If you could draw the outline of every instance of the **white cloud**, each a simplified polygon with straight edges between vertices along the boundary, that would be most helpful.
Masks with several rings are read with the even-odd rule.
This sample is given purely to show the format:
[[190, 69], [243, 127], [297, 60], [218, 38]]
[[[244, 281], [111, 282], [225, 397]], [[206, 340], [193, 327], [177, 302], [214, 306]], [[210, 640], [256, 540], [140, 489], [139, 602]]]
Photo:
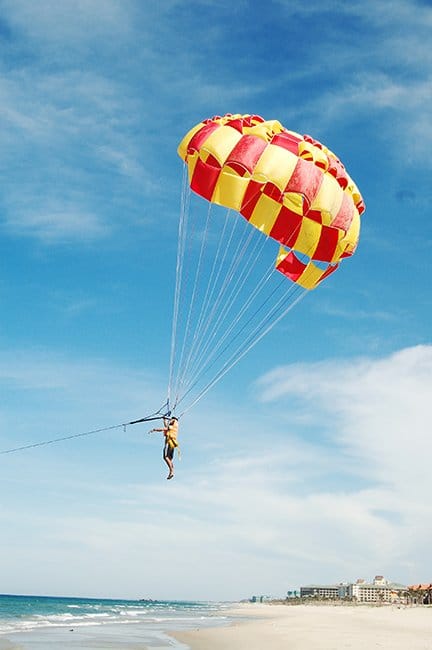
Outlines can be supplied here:
[[160, 182], [151, 160], [158, 135], [153, 131], [142, 138], [147, 116], [147, 102], [136, 96], [121, 76], [100, 70], [97, 65], [81, 66], [78, 59], [72, 58], [71, 65], [45, 68], [35, 56], [27, 59], [23, 65], [10, 66], [0, 82], [0, 113], [2, 117], [0, 136], [4, 174], [9, 178], [3, 188], [3, 220], [10, 234], [37, 238], [50, 244], [69, 242], [75, 243], [102, 240], [112, 233], [113, 222], [122, 224], [138, 220], [137, 212], [142, 208], [143, 198], [160, 190]]
[[[373, 73], [357, 75], [356, 82], [352, 81], [340, 88], [338, 92], [324, 93], [323, 100], [324, 114], [328, 120], [333, 120], [342, 114], [348, 114], [353, 112], [363, 114], [367, 111], [372, 117], [377, 117], [379, 112], [386, 113], [391, 110], [391, 119], [383, 121], [380, 137], [387, 140], [389, 149], [395, 157], [402, 147], [406, 161], [417, 162], [419, 156], [427, 152], [432, 136], [428, 111], [428, 103], [432, 93], [432, 82], [428, 79], [393, 80], [388, 74]], [[395, 133], [399, 134], [396, 139]]]
[[414, 10], [412, 0], [392, 0], [391, 11], [389, 11], [389, 6], [384, 4], [378, 4], [373, 0], [354, 0], [348, 4], [343, 0], [335, 0], [327, 5], [323, 5], [319, 0], [312, 0], [308, 3], [293, 3], [288, 0], [278, 0], [279, 5], [283, 8], [285, 13], [293, 15], [303, 15], [320, 14], [340, 17], [347, 16], [362, 19], [367, 24], [382, 27], [390, 25], [404, 25], [421, 29], [426, 29], [432, 22], [432, 9], [428, 4], [418, 0], [414, 0]]
[[2, 429], [2, 447], [6, 447], [6, 436], [10, 445], [41, 440], [59, 435], [77, 432], [136, 418], [155, 410], [164, 399], [160, 376], [145, 369], [141, 370], [115, 364], [102, 359], [82, 359], [72, 360], [69, 356], [28, 347], [28, 349], [0, 351], [0, 389], [5, 398], [0, 410], [4, 425]]
[[42, 241], [46, 244], [55, 244], [74, 241], [87, 242], [99, 239], [108, 235], [110, 231], [108, 224], [102, 222], [99, 215], [79, 211], [72, 208], [68, 211], [64, 205], [57, 210], [38, 213], [37, 212], [16, 214], [6, 221], [6, 227], [11, 233], [33, 237]]
[[13, 29], [22, 31], [26, 37], [39, 41], [45, 46], [54, 43], [61, 45], [62, 49], [69, 48], [83, 47], [83, 43], [93, 44], [96, 40], [116, 37], [120, 40], [130, 32], [133, 22], [131, 11], [135, 5], [127, 0], [120, 2], [116, 0], [63, 0], [60, 4], [54, 0], [45, 0], [36, 5], [29, 0], [4, 0], [3, 9]]
[[[341, 363], [337, 361], [277, 368], [261, 379], [260, 386], [263, 390], [263, 399], [269, 401], [280, 400], [292, 395], [304, 400], [305, 408], [312, 409], [316, 419], [332, 423], [331, 436], [334, 442], [342, 446], [346, 454], [356, 459], [363, 476], [383, 487], [390, 488], [403, 502], [409, 494], [411, 505], [415, 502], [426, 504], [427, 500], [421, 489], [427, 485], [429, 473], [429, 456], [432, 450], [429, 425], [432, 414], [432, 405], [429, 398], [432, 388], [432, 346], [419, 346], [400, 351], [386, 358], [377, 360], [361, 359]], [[408, 515], [408, 511], [403, 507], [401, 514]]]
[[322, 303], [315, 309], [320, 313], [349, 320], [363, 320], [391, 322], [397, 320], [400, 315], [394, 312], [390, 312], [379, 310], [373, 311], [369, 311], [362, 309], [345, 309], [337, 307], [330, 303]]

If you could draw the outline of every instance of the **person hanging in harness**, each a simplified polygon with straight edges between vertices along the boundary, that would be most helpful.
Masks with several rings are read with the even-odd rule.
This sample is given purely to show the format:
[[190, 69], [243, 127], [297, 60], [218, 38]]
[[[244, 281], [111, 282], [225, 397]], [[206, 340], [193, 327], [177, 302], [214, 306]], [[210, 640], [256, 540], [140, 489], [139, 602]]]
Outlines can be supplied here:
[[170, 419], [166, 418], [163, 419], [165, 427], [152, 429], [153, 432], [163, 432], [165, 440], [164, 439], [163, 458], [169, 469], [169, 473], [167, 477], [168, 480], [174, 478], [174, 463], [173, 465], [174, 452], [177, 447], [179, 453], [179, 447], [177, 439], [178, 433], [178, 417], [171, 417]]

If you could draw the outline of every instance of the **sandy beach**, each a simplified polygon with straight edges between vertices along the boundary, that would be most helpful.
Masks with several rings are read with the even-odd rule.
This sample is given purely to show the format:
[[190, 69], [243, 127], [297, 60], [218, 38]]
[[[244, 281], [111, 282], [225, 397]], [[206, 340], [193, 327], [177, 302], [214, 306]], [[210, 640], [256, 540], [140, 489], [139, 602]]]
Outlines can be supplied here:
[[229, 613], [234, 616], [247, 617], [247, 620], [240, 620], [227, 627], [200, 629], [188, 632], [170, 634], [193, 650], [278, 650], [344, 650], [367, 650], [374, 648], [393, 650], [432, 650], [432, 609], [425, 607], [384, 606], [380, 607], [364, 606], [303, 605], [293, 606], [262, 604], [264, 605], [244, 605]]

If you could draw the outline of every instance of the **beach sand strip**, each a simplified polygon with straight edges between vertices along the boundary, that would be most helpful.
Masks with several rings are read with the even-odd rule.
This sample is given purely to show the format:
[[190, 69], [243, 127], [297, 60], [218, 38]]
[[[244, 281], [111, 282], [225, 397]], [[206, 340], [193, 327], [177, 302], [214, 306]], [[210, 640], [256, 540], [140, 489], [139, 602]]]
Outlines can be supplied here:
[[424, 607], [349, 605], [274, 605], [268, 604], [256, 605], [250, 604], [229, 611], [229, 615], [240, 618], [229, 626], [214, 628], [198, 628], [192, 631], [169, 633], [173, 637], [193, 650], [278, 650], [358, 650], [373, 649], [378, 648], [392, 650], [432, 650], [432, 608]]

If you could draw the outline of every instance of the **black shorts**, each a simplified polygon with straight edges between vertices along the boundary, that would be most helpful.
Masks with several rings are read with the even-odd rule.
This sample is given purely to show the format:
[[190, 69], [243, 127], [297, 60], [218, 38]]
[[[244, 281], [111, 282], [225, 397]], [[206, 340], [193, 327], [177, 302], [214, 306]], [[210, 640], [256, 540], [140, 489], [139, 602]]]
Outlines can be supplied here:
[[174, 454], [174, 449], [176, 449], [168, 444], [165, 444], [163, 453], [163, 457], [168, 459], [173, 460]]

